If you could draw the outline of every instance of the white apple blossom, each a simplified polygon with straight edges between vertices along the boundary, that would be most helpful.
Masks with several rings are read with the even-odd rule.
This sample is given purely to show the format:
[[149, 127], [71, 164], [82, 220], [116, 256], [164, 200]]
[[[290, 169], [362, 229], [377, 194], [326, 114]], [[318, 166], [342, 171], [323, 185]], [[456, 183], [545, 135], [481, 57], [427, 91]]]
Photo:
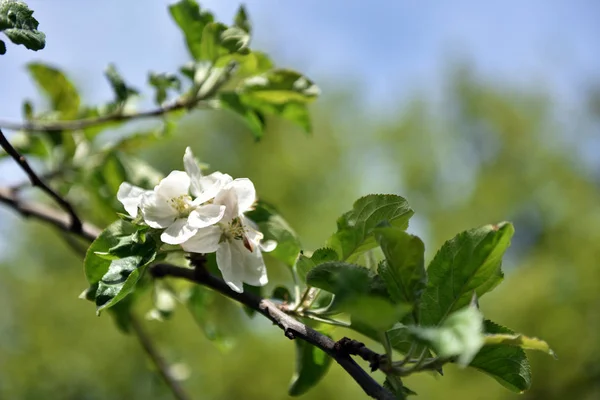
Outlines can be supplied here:
[[146, 224], [153, 228], [166, 230], [160, 235], [163, 242], [169, 244], [181, 244], [194, 235], [200, 229], [215, 224], [223, 218], [226, 209], [225, 205], [207, 204], [226, 185], [233, 179], [228, 175], [217, 172], [207, 176], [203, 176], [189, 146], [184, 154], [184, 165], [186, 172], [180, 171], [173, 171], [156, 185], [154, 190], [145, 190], [125, 182], [121, 184], [116, 197], [124, 206], [126, 211], [133, 217], [137, 216], [139, 208]]
[[260, 244], [263, 236], [243, 214], [250, 209], [256, 200], [256, 194], [254, 186], [249, 179], [243, 178], [231, 181], [215, 196], [213, 204], [225, 206], [225, 212], [222, 219], [216, 224], [204, 228], [198, 229], [197, 233], [185, 242], [181, 244], [184, 250], [196, 253], [207, 253], [216, 252], [217, 264], [225, 281], [231, 289], [239, 293], [243, 292], [243, 282], [255, 286], [265, 286], [268, 282], [267, 273], [261, 250], [268, 250]]

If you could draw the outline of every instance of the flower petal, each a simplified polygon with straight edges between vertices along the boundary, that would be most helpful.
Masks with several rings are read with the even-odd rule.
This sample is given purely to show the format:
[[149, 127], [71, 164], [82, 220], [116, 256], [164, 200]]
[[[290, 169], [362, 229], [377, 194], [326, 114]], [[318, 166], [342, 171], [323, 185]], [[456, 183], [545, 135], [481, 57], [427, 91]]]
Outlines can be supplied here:
[[199, 166], [192, 152], [190, 147], [187, 147], [183, 158], [184, 168], [191, 180], [190, 192], [196, 197], [200, 195], [202, 191], [199, 182], [202, 177], [202, 174]]
[[250, 210], [252, 206], [256, 200], [256, 192], [255, 188], [253, 184], [249, 179], [245, 178], [236, 179], [227, 186], [233, 187], [237, 195], [239, 211], [240, 214]]
[[133, 218], [137, 217], [139, 207], [143, 196], [145, 192], [150, 192], [139, 187], [132, 185], [127, 182], [123, 182], [118, 189], [117, 198], [123, 205], [128, 214]]
[[178, 215], [176, 210], [171, 207], [165, 198], [157, 196], [155, 192], [149, 191], [142, 196], [140, 207], [144, 220], [150, 227], [157, 228], [166, 228], [174, 222]]
[[182, 171], [172, 171], [168, 176], [161, 180], [159, 184], [155, 187], [154, 191], [157, 195], [166, 199], [170, 199], [177, 198], [181, 196], [189, 194], [190, 182], [190, 178], [188, 174]]
[[222, 232], [221, 228], [214, 226], [209, 226], [209, 227], [198, 229], [195, 235], [185, 242], [181, 244], [182, 247], [185, 251], [204, 254], [214, 252], [219, 248], [219, 243], [221, 238]]
[[217, 265], [222, 274], [224, 280], [231, 289], [239, 293], [243, 293], [244, 263], [244, 257], [240, 247], [237, 242], [241, 241], [225, 241], [220, 244], [216, 255], [217, 261]]
[[244, 259], [245, 260], [243, 269], [244, 275], [243, 281], [253, 286], [263, 286], [268, 283], [267, 270], [259, 247], [255, 247], [254, 251], [250, 252], [244, 248], [246, 252]]
[[215, 172], [207, 176], [201, 177], [196, 183], [192, 178], [192, 189], [195, 184], [198, 188], [198, 194], [192, 193], [198, 198], [194, 201], [198, 203], [196, 204], [201, 204], [209, 200], [214, 198], [223, 188], [233, 180], [230, 175], [219, 172]]
[[273, 240], [267, 240], [259, 243], [259, 248], [260, 248], [262, 252], [270, 252], [276, 249], [277, 245], [278, 245], [277, 241]]
[[180, 218], [171, 224], [161, 235], [161, 241], [165, 243], [174, 245], [181, 244], [185, 242], [195, 235], [198, 229], [190, 226], [186, 218]]
[[237, 195], [233, 187], [227, 186], [216, 195], [214, 202], [214, 204], [223, 205], [226, 207], [225, 213], [223, 217], [223, 222], [228, 222], [235, 218], [239, 215], [238, 200]]
[[223, 217], [226, 207], [222, 205], [208, 204], [209, 205], [200, 206], [190, 213], [188, 218], [188, 222], [191, 227], [198, 228], [203, 228], [208, 226], [213, 225], [220, 221]]

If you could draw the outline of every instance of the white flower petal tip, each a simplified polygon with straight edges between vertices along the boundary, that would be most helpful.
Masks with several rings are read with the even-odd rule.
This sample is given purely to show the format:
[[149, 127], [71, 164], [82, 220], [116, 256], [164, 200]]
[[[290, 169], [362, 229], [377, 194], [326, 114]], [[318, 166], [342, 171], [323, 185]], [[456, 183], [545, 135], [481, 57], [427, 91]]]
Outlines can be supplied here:
[[226, 207], [222, 205], [208, 204], [209, 205], [200, 206], [190, 213], [188, 220], [189, 225], [195, 228], [204, 228], [215, 224], [219, 222], [223, 217], [225, 213]]
[[125, 209], [130, 216], [134, 218], [137, 217], [138, 212], [138, 208], [140, 205], [143, 197], [146, 192], [150, 192], [139, 187], [132, 185], [127, 182], [123, 182], [119, 187], [117, 194], [118, 201], [122, 203]]
[[161, 235], [161, 241], [168, 244], [176, 245], [181, 244], [187, 241], [195, 235], [197, 231], [197, 228], [194, 228], [189, 225], [187, 220], [182, 218], [177, 220], [168, 227]]
[[238, 178], [228, 185], [234, 189], [237, 196], [238, 205], [240, 214], [250, 210], [256, 201], [256, 191], [253, 183], [249, 179], [245, 178]]
[[182, 171], [172, 171], [169, 175], [162, 180], [154, 189], [155, 194], [166, 199], [175, 198], [182, 196], [188, 195], [190, 186], [191, 180], [188, 174]]
[[278, 244], [275, 240], [267, 240], [260, 243], [259, 246], [262, 252], [271, 252], [275, 250]]

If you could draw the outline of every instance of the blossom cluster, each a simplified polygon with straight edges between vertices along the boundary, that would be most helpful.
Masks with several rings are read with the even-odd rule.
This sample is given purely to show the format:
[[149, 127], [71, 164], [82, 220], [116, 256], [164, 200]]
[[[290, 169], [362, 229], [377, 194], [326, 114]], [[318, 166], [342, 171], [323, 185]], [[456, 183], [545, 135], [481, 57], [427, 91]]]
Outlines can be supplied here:
[[217, 265], [229, 287], [236, 292], [243, 292], [243, 282], [255, 286], [263, 286], [268, 283], [266, 270], [261, 251], [271, 251], [274, 243], [261, 243], [263, 236], [252, 221], [245, 217], [244, 213], [251, 210], [256, 200], [256, 192], [253, 183], [247, 178], [234, 179], [229, 175], [217, 172], [204, 176], [189, 146], [185, 152], [183, 159], [185, 171], [173, 171], [156, 185], [153, 190], [148, 190], [123, 182], [119, 188], [117, 197], [132, 218], [141, 217], [145, 223], [152, 228], [163, 230], [160, 236], [162, 242], [173, 245], [179, 245], [187, 252], [204, 254], [216, 252]]

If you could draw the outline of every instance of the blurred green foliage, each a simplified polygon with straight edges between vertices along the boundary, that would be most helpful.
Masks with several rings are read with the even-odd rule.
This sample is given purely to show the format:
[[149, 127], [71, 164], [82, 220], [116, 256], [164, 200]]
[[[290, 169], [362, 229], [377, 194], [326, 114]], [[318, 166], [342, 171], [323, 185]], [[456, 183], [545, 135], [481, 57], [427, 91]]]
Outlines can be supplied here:
[[[335, 229], [335, 217], [350, 208], [354, 199], [371, 192], [396, 193], [406, 198], [417, 213], [411, 230], [424, 238], [428, 260], [442, 243], [459, 231], [505, 220], [513, 221], [516, 231], [505, 261], [506, 282], [481, 301], [482, 311], [499, 323], [547, 340], [561, 359], [552, 363], [545, 354], [530, 353], [534, 378], [531, 390], [521, 396], [510, 392], [485, 375], [452, 365], [445, 368], [443, 380], [424, 374], [406, 379], [406, 384], [423, 398], [506, 399], [600, 399], [600, 269], [596, 263], [600, 258], [600, 195], [597, 178], [576, 155], [587, 138], [556, 117], [565, 112], [544, 92], [495, 85], [480, 80], [467, 69], [456, 69], [450, 76], [441, 105], [419, 96], [375, 116], [352, 101], [355, 92], [328, 94], [313, 107], [313, 134], [309, 136], [283, 120], [270, 120], [269, 131], [258, 144], [241, 121], [228, 113], [193, 113], [180, 121], [175, 135], [158, 141], [143, 156], [161, 172], [179, 168], [184, 148], [189, 144], [200, 160], [233, 176], [252, 178], [261, 199], [275, 205], [295, 229], [307, 250], [322, 247]], [[95, 318], [86, 302], [75, 299], [86, 285], [80, 261], [54, 232], [36, 223], [24, 223], [2, 210], [2, 218], [20, 231], [3, 232], [7, 252], [0, 266], [0, 399], [169, 399], [171, 395], [152, 370], [136, 340], [117, 331], [109, 317]], [[232, 323], [242, 309], [221, 297], [210, 305], [222, 311], [217, 325], [233, 346], [208, 341], [185, 308], [179, 307], [170, 323], [144, 322], [169, 360], [186, 364], [190, 374], [184, 385], [197, 399], [280, 399], [284, 397], [294, 368], [294, 344], [258, 316], [241, 326]], [[306, 397], [311, 399], [364, 398], [360, 388], [335, 364], [328, 374]], [[286, 267], [270, 260], [268, 292], [289, 278]], [[141, 316], [152, 307], [149, 299], [136, 307]], [[94, 220], [110, 222], [114, 215], [95, 215]], [[340, 338], [345, 332], [337, 329], [333, 337]], [[594, 117], [591, 113], [585, 117], [590, 124]]]

